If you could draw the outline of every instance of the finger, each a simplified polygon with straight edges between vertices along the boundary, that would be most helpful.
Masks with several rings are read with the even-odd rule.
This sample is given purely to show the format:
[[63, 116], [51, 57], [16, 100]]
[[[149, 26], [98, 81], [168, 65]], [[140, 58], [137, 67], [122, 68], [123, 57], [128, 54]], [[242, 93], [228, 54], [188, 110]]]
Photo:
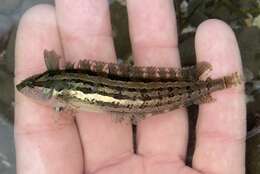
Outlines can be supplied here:
[[57, 12], [58, 24], [60, 28], [61, 35], [65, 56], [68, 60], [73, 61], [77, 61], [80, 59], [96, 59], [108, 62], [116, 61], [116, 57], [113, 42], [111, 30], [110, 17], [108, 3], [106, 0], [93, 1], [89, 0], [80, 0], [76, 1], [69, 0], [59, 1], [57, 0], [56, 3]]
[[[199, 116], [197, 126], [197, 138], [195, 154], [194, 153], [193, 167], [204, 173], [244, 173], [245, 133], [246, 124], [245, 102], [243, 90], [243, 85], [217, 92], [211, 95], [217, 100], [213, 103], [201, 105], [199, 109]], [[212, 78], [216, 78], [236, 72], [242, 73], [241, 59], [236, 39], [230, 27], [218, 20], [208, 20], [199, 26], [196, 35], [196, 47], [197, 61], [207, 61], [211, 63], [213, 67]]]
[[[132, 0], [127, 2], [128, 11], [129, 17], [130, 33], [134, 56], [134, 60], [137, 65], [149, 66], [162, 66], [179, 67], [180, 65], [179, 55], [177, 43], [177, 32], [175, 14], [173, 4], [171, 0], [166, 0], [162, 1], [158, 0]], [[181, 160], [184, 158], [186, 152], [187, 138], [187, 116], [184, 109], [178, 109], [178, 110], [149, 118], [139, 123], [137, 135], [138, 153], [145, 156], [161, 156], [167, 160], [172, 160], [176, 161]]]
[[[68, 60], [78, 61], [80, 59], [90, 59], [101, 60], [107, 62], [114, 62], [116, 59], [111, 31], [111, 26], [109, 18], [109, 14], [108, 1], [104, 0], [95, 1], [89, 0], [80, 0], [76, 1], [68, 0], [61, 1], [57, 0], [56, 2], [58, 18], [65, 55]], [[132, 154], [132, 138], [130, 125], [114, 123], [109, 114], [85, 113], [79, 113], [77, 117], [77, 121], [83, 144], [85, 156], [86, 170], [92, 172], [105, 165], [110, 165], [110, 161], [116, 161], [128, 155]]]
[[[15, 136], [16, 146], [17, 172], [21, 174], [35, 173], [39, 173], [39, 171], [46, 171], [46, 173], [60, 173], [61, 170], [64, 173], [82, 173], [83, 166], [82, 153], [78, 134], [74, 123], [70, 120], [61, 118], [56, 122], [54, 116], [55, 114], [52, 109], [41, 105], [23, 96], [16, 91], [15, 122]], [[22, 18], [18, 28], [15, 53], [16, 55], [15, 63], [16, 67], [15, 71], [16, 75], [15, 79], [16, 84], [25, 78], [32, 75], [44, 72], [46, 70], [44, 65], [43, 54], [43, 49], [55, 50], [61, 54], [61, 49], [56, 24], [54, 8], [48, 5], [38, 5], [27, 11]]]

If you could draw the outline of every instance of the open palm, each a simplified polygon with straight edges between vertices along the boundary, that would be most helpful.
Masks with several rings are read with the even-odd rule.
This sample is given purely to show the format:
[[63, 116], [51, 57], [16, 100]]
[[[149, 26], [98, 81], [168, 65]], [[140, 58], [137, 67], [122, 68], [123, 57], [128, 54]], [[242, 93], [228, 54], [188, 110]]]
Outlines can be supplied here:
[[[75, 121], [64, 114], [56, 122], [54, 118], [56, 113], [50, 108], [40, 105], [16, 92], [15, 134], [17, 157], [17, 173], [21, 174], [38, 173], [54, 174], [61, 173], [65, 174], [69, 173], [78, 174], [86, 173], [105, 174], [199, 174], [244, 174], [245, 134], [245, 103], [242, 86], [221, 91], [213, 94], [216, 102], [200, 106], [196, 134], [196, 145], [193, 159], [192, 168], [185, 165], [186, 152], [188, 137], [188, 119], [185, 109], [180, 109], [143, 120], [137, 125], [137, 154], [133, 152], [132, 130], [131, 125], [115, 123], [106, 114], [94, 113], [78, 113]], [[43, 49], [53, 49], [68, 60], [73, 62], [84, 58], [100, 60], [108, 62], [116, 61], [116, 57], [111, 30], [108, 4], [108, 0], [56, 0], [55, 8], [49, 5], [38, 5], [27, 11], [22, 18], [18, 29], [16, 47], [16, 83], [29, 76], [45, 71], [43, 56]], [[127, 6], [129, 17], [130, 35], [132, 44], [134, 61], [137, 65], [169, 66], [180, 67], [180, 61], [178, 46], [175, 15], [172, 0], [127, 0]], [[195, 42], [197, 61], [209, 61], [213, 66], [212, 78], [218, 77], [237, 71], [242, 72], [241, 67], [240, 55], [235, 37], [231, 29], [225, 24], [218, 20], [208, 20], [198, 27]]]

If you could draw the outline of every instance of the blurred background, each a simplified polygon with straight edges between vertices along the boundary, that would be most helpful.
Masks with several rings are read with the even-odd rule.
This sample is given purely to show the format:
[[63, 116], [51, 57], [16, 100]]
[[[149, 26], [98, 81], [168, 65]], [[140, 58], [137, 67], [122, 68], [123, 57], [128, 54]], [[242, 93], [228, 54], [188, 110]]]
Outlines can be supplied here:
[[[247, 145], [246, 162], [247, 174], [260, 174], [260, 0], [174, 0], [178, 23], [179, 41], [179, 45], [183, 66], [195, 64], [194, 35], [197, 27], [202, 21], [212, 18], [217, 18], [223, 20], [231, 26], [235, 32], [238, 40], [241, 52], [246, 81], [247, 123]], [[0, 0], [0, 174], [12, 174], [16, 173], [15, 164], [15, 153], [13, 131], [14, 107], [14, 86], [13, 82], [14, 74], [14, 50], [16, 30], [21, 15], [29, 8], [40, 3], [45, 3], [54, 4], [53, 0]], [[110, 0], [111, 18], [116, 49], [118, 58], [120, 63], [132, 63], [131, 47], [128, 32], [128, 24], [125, 0]], [[187, 165], [191, 163], [195, 138], [194, 130], [197, 118], [196, 115], [198, 108], [196, 105], [189, 108], [190, 119], [189, 123], [190, 127], [190, 137], [187, 161]]]

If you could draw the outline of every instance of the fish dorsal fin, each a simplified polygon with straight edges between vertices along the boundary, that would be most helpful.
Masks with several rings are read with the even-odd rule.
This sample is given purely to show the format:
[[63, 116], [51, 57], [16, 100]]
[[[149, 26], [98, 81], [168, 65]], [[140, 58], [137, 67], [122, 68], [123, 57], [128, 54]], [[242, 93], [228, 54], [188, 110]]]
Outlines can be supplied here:
[[75, 68], [75, 63], [70, 62], [66, 62], [65, 65], [65, 69], [68, 70], [75, 69], [74, 66]]
[[89, 64], [91, 64], [90, 61], [91, 60], [79, 60], [78, 64], [78, 68], [81, 69], [85, 69], [89, 70], [91, 65]]
[[56, 54], [57, 53], [53, 50], [49, 51], [50, 50], [44, 50], [44, 57], [45, 63], [47, 70], [59, 70], [59, 66], [60, 56]]

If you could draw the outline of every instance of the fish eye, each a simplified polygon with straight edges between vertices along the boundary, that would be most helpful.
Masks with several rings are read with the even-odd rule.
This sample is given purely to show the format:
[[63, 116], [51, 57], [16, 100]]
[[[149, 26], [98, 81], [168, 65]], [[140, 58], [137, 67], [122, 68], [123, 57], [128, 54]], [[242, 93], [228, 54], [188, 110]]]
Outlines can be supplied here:
[[29, 80], [27, 81], [26, 81], [25, 85], [29, 87], [33, 87], [33, 81]]

